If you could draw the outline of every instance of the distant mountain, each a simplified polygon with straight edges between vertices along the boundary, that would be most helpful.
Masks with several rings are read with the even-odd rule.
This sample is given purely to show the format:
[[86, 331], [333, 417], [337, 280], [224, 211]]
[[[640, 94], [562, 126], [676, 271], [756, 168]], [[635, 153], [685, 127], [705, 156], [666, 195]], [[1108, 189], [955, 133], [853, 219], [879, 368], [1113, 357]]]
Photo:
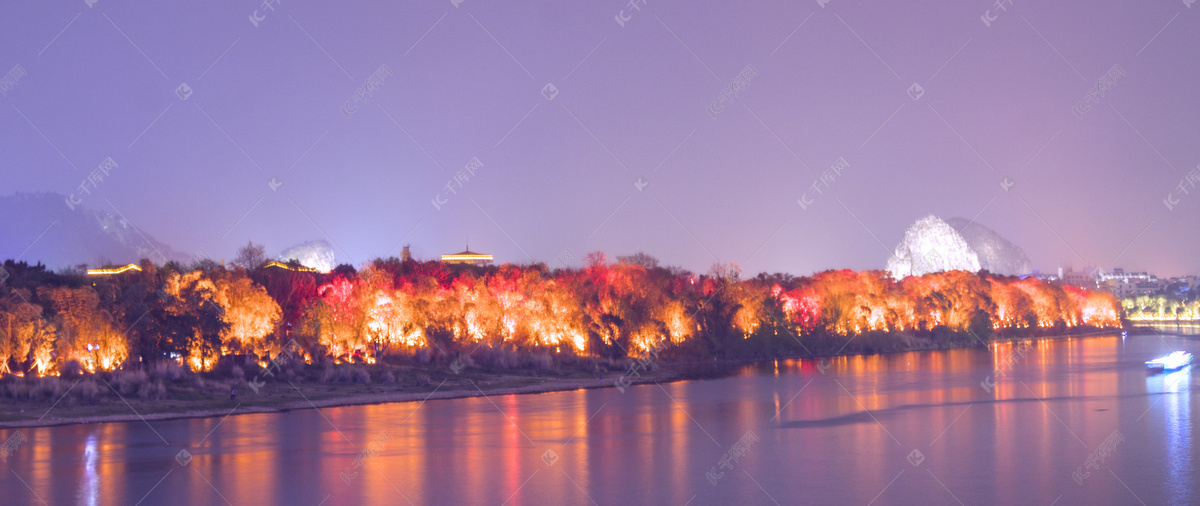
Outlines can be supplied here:
[[97, 266], [107, 262], [118, 264], [130, 263], [146, 258], [160, 264], [170, 260], [186, 262], [191, 258], [160, 242], [144, 230], [139, 231], [118, 215], [76, 205], [73, 211], [66, 203], [67, 196], [55, 193], [18, 193], [0, 197], [0, 259], [18, 259], [32, 264], [40, 262], [53, 270], [83, 264]]
[[977, 254], [982, 268], [994, 273], [1006, 275], [1025, 275], [1031, 273], [1032, 269], [1031, 261], [1020, 247], [1007, 240], [994, 231], [976, 222], [960, 218], [950, 218], [945, 222], [955, 228]]

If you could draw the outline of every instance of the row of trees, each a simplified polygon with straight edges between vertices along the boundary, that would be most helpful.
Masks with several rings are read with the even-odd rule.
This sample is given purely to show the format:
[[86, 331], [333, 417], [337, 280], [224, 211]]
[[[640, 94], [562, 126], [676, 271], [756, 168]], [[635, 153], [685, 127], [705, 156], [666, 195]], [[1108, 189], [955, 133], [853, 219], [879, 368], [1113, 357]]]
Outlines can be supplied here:
[[9, 274], [0, 297], [0, 373], [17, 372], [44, 375], [78, 369], [84, 371], [111, 370], [125, 364], [167, 359], [186, 359], [194, 369], [209, 369], [220, 355], [235, 353], [267, 354], [275, 345], [282, 311], [272, 296], [242, 268], [228, 270], [210, 261], [187, 267], [170, 262], [161, 268], [144, 259], [140, 269], [113, 276], [88, 276], [71, 273], [57, 274], [47, 271], [44, 266], [8, 261], [4, 267]]
[[97, 371], [161, 360], [179, 360], [195, 370], [209, 370], [222, 356], [240, 354], [269, 358], [292, 339], [302, 346], [306, 360], [371, 363], [383, 357], [452, 357], [482, 346], [510, 351], [605, 357], [641, 356], [653, 352], [703, 357], [812, 351], [804, 342], [836, 341], [871, 332], [915, 336], [955, 332], [986, 339], [993, 333], [1063, 332], [1075, 327], [1119, 327], [1120, 307], [1110, 295], [1015, 278], [955, 271], [894, 280], [884, 271], [826, 271], [805, 278], [776, 273], [743, 280], [736, 264], [717, 265], [704, 276], [664, 266], [644, 253], [611, 261], [602, 253], [592, 253], [581, 269], [549, 269], [544, 264], [479, 267], [381, 258], [359, 269], [344, 265], [327, 274], [265, 265], [265, 255], [250, 244], [231, 268], [205, 260], [192, 265], [140, 263], [141, 270], [106, 277], [50, 272], [40, 265], [6, 262], [9, 277], [0, 294], [0, 373], [53, 374], [75, 369]]
[[1122, 299], [1121, 303], [1129, 319], [1142, 320], [1200, 320], [1200, 300], [1183, 297], [1160, 295], [1145, 295], [1141, 296]]

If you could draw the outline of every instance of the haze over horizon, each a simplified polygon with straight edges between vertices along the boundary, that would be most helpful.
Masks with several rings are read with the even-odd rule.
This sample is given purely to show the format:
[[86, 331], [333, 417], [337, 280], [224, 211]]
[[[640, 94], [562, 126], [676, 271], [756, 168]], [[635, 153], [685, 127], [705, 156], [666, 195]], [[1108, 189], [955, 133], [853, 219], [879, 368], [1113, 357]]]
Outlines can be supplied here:
[[[360, 1], [337, 6], [299, 0], [276, 4], [132, 5], [96, 0], [0, 7], [0, 74], [17, 65], [25, 72], [5, 93], [0, 108], [0, 198], [24, 191], [73, 195], [82, 207], [123, 216], [140, 231], [182, 252], [229, 259], [248, 241], [266, 244], [269, 255], [305, 241], [324, 238], [336, 246], [338, 262], [357, 264], [378, 256], [398, 256], [404, 243], [423, 259], [461, 250], [466, 242], [504, 262], [580, 263], [586, 253], [600, 249], [612, 257], [644, 251], [666, 263], [702, 273], [714, 262], [739, 262], [746, 272], [808, 273], [832, 268], [881, 269], [910, 224], [927, 215], [973, 219], [1023, 248], [1037, 270], [1093, 265], [1169, 275], [1200, 274], [1199, 199], [1187, 178], [1197, 170], [1200, 103], [1192, 89], [1200, 76], [1199, 11], [1181, 0], [1130, 5], [993, 3], [853, 4], [849, 2], [673, 3], [569, 5], [546, 1], [494, 4], [470, 0], [383, 6]], [[0, 223], [4, 247], [36, 263], [39, 237], [56, 221], [42, 223]], [[78, 188], [107, 158], [116, 166], [86, 194]], [[1115, 68], [1110, 87], [1094, 101], [1084, 101], [1089, 89]], [[381, 68], [383, 80], [362, 103], [352, 97]], [[748, 79], [729, 103], [717, 99], [743, 71]], [[474, 159], [478, 162], [461, 186], [454, 178]]]

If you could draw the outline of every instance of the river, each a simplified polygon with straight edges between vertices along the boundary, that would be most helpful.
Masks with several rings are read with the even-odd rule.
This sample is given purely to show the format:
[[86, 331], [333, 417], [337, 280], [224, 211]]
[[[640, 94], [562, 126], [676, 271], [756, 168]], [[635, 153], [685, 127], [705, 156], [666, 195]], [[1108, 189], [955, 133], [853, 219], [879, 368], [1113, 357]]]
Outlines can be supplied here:
[[210, 504], [214, 505], [519, 504], [811, 504], [890, 505], [1019, 504], [1023, 505], [1198, 504], [1200, 476], [1190, 400], [1191, 370], [1150, 376], [1142, 362], [1177, 348], [1200, 353], [1200, 336], [1168, 327], [1162, 335], [1105, 336], [995, 344], [988, 348], [771, 362], [747, 366], [734, 376], [719, 379], [528, 395], [510, 395], [179, 420], [78, 425], [0, 431], [0, 440], [19, 442], [3, 466], [1, 504]]

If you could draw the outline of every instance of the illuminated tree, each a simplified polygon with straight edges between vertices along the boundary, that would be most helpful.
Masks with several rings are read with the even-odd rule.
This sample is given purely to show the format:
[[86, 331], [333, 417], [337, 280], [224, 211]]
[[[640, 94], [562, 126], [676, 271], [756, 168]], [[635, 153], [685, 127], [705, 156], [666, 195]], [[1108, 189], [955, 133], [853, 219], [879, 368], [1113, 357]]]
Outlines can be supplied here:
[[161, 294], [163, 305], [159, 328], [164, 331], [171, 341], [167, 346], [186, 359], [189, 366], [194, 372], [211, 370], [222, 350], [221, 337], [230, 327], [224, 320], [224, 309], [216, 300], [218, 291], [215, 284], [201, 270], [183, 274], [171, 273], [167, 276]]
[[222, 344], [248, 352], [254, 352], [264, 356], [267, 348], [265, 338], [273, 332], [281, 316], [280, 307], [261, 286], [255, 284], [249, 278], [240, 277], [233, 279], [220, 279], [215, 283], [214, 300], [222, 308], [221, 315], [226, 327], [221, 334]]
[[112, 370], [128, 358], [128, 346], [124, 338], [114, 326], [112, 315], [99, 307], [99, 298], [90, 285], [78, 288], [57, 287], [43, 287], [38, 291], [42, 298], [50, 301], [54, 311], [52, 318], [58, 328], [56, 351], [61, 363], [76, 359], [87, 371]]
[[0, 299], [0, 373], [19, 371], [23, 372], [30, 369], [45, 375], [51, 368], [50, 355], [55, 337], [53, 327], [42, 317], [43, 309], [40, 305], [27, 302], [32, 296], [26, 289], [15, 289]]

